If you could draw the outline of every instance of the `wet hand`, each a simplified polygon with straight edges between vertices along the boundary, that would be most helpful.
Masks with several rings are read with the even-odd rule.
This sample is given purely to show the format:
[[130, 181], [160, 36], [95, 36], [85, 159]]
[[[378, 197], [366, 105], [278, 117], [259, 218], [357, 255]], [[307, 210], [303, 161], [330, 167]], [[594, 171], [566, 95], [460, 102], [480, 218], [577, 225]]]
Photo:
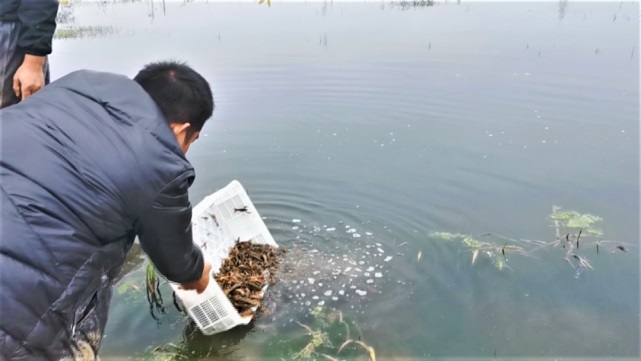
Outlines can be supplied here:
[[13, 88], [15, 95], [23, 100], [30, 96], [45, 86], [45, 79], [44, 68], [45, 58], [40, 56], [35, 56], [27, 54], [22, 64], [15, 73], [13, 80]]
[[185, 290], [196, 290], [199, 294], [203, 292], [209, 284], [210, 278], [210, 274], [212, 266], [209, 262], [205, 261], [204, 265], [203, 272], [200, 279], [195, 281], [184, 283], [178, 287]]

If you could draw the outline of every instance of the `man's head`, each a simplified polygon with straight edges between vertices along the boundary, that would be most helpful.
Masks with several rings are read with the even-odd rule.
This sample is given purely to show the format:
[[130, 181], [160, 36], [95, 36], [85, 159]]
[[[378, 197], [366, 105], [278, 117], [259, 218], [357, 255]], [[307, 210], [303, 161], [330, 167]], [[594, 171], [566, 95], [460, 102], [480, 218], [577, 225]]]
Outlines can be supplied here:
[[182, 150], [186, 153], [191, 143], [197, 139], [204, 124], [212, 115], [214, 107], [214, 102], [212, 92], [208, 83], [203, 77], [184, 63], [175, 61], [163, 61], [147, 64], [133, 79], [140, 84], [156, 103], [167, 120], [177, 138]]

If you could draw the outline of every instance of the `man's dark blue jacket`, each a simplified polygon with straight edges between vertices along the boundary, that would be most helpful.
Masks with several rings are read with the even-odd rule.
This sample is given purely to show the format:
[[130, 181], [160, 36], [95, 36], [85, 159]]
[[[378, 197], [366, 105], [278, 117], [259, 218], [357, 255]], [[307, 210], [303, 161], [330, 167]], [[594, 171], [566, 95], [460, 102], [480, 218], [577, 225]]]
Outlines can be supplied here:
[[92, 307], [92, 300], [101, 290], [100, 285], [117, 274], [136, 235], [143, 249], [161, 273], [171, 281], [182, 283], [199, 279], [203, 269], [202, 255], [192, 242], [191, 213], [188, 190], [196, 176], [174, 134], [154, 101], [136, 82], [124, 76], [92, 71], [76, 71], [53, 82], [22, 102], [0, 111], [0, 204], [2, 211], [0, 226], [0, 359], [49, 360], [57, 359], [74, 327]]

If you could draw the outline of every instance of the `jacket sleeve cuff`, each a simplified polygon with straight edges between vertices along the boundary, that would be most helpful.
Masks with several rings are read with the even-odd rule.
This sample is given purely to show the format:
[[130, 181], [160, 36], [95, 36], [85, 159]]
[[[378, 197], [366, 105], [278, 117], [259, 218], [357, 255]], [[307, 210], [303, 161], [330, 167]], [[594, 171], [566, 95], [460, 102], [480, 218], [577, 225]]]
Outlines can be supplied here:
[[24, 53], [28, 55], [39, 56], [44, 57], [52, 53], [50, 52], [52, 51], [41, 50], [43, 49], [29, 48], [24, 48], [18, 47]]

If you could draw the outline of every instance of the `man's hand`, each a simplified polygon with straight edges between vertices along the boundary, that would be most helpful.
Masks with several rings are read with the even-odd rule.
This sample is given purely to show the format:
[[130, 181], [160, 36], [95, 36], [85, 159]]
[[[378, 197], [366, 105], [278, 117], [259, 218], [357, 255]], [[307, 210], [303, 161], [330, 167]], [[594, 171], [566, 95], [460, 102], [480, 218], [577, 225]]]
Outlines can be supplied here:
[[187, 290], [196, 290], [199, 294], [203, 292], [208, 285], [210, 278], [210, 274], [212, 266], [209, 262], [205, 261], [204, 266], [203, 272], [200, 279], [196, 281], [180, 284], [180, 288]]
[[14, 93], [23, 100], [30, 96], [42, 88], [45, 84], [45, 78], [44, 69], [45, 57], [26, 54], [23, 62], [16, 72], [13, 79], [14, 80], [13, 87]]

